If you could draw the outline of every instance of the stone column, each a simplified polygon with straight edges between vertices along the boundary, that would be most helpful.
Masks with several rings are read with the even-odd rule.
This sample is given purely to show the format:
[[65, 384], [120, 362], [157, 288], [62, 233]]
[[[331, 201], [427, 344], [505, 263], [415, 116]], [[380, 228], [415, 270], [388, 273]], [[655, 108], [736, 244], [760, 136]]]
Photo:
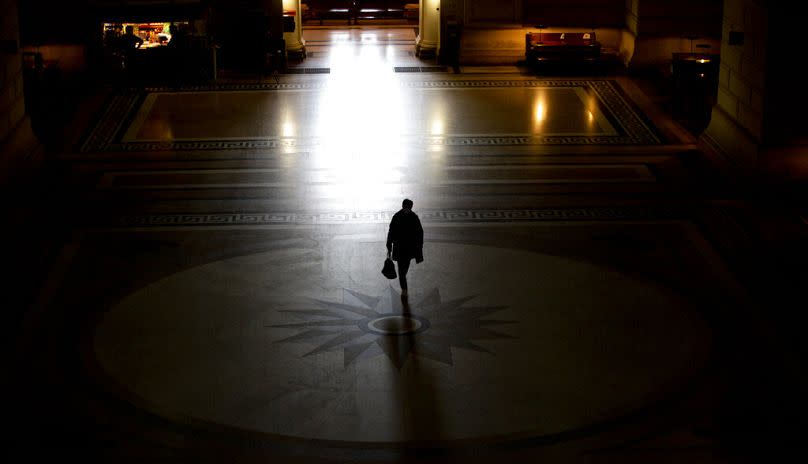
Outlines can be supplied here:
[[286, 42], [286, 47], [287, 53], [300, 56], [305, 56], [305, 42], [302, 36], [302, 13], [301, 0], [283, 0], [283, 10], [288, 11], [290, 10], [295, 12], [294, 20], [295, 22], [295, 32], [284, 32], [284, 38]]
[[420, 57], [433, 56], [437, 53], [440, 45], [440, 0], [420, 0], [419, 5], [419, 33], [416, 39], [416, 55]]
[[34, 136], [29, 118], [26, 114], [23, 87], [23, 70], [19, 39], [19, 26], [17, 0], [0, 0], [0, 9], [3, 13], [0, 17], [0, 184], [12, 182], [23, 176], [25, 171], [39, 165], [42, 160], [41, 146]]
[[717, 105], [713, 109], [710, 124], [701, 139], [708, 150], [735, 172], [750, 176], [766, 176], [798, 178], [808, 178], [808, 145], [804, 114], [806, 107], [806, 92], [802, 73], [798, 72], [794, 61], [805, 61], [798, 45], [805, 41], [801, 36], [804, 25], [799, 23], [805, 18], [805, 7], [791, 5], [773, 5], [762, 0], [725, 0], [723, 36]]
[[634, 53], [636, 40], [638, 33], [639, 11], [639, 0], [626, 0], [625, 17], [625, 27], [622, 32], [619, 48], [620, 57], [626, 66], [631, 62]]

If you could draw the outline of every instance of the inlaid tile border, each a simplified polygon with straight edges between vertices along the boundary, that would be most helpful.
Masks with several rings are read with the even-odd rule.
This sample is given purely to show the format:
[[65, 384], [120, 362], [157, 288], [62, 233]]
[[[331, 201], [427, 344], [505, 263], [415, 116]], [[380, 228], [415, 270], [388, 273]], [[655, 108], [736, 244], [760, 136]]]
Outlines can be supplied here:
[[[512, 88], [573, 87], [588, 89], [597, 97], [605, 112], [611, 114], [610, 121], [620, 127], [622, 135], [612, 136], [557, 135], [543, 136], [425, 136], [413, 137], [412, 144], [428, 146], [599, 145], [657, 145], [662, 143], [661, 137], [651, 123], [647, 121], [623, 93], [615, 80], [552, 79], [538, 80], [503, 80], [445, 79], [436, 80], [400, 81], [401, 87], [419, 89]], [[104, 152], [227, 150], [254, 149], [274, 149], [318, 146], [319, 140], [315, 138], [300, 138], [290, 139], [279, 137], [239, 140], [213, 140], [150, 142], [121, 141], [127, 125], [134, 117], [148, 93], [265, 90], [315, 90], [324, 88], [328, 85], [327, 81], [276, 84], [268, 83], [225, 83], [213, 85], [183, 87], [178, 90], [161, 87], [148, 87], [142, 90], [128, 90], [114, 95], [79, 148], [79, 152]]]
[[136, 112], [145, 96], [141, 91], [130, 90], [114, 94], [107, 103], [99, 116], [95, 125], [85, 137], [79, 147], [79, 152], [98, 151], [110, 151], [113, 142], [121, 131], [125, 129], [124, 124], [131, 120], [130, 116]]
[[[89, 151], [110, 151], [121, 152], [221, 150], [256, 149], [311, 149], [321, 145], [320, 139], [314, 138], [303, 138], [287, 139], [279, 137], [259, 140], [184, 141], [170, 142], [121, 142], [104, 144], [102, 149]], [[413, 136], [407, 143], [426, 147], [449, 146], [510, 146], [533, 145], [632, 145], [636, 144], [635, 139], [629, 136], [551, 136], [531, 137], [509, 136], [443, 136], [439, 137], [429, 136]]]
[[[203, 214], [153, 214], [124, 216], [120, 218], [118, 226], [125, 227], [200, 226], [243, 225], [294, 225], [377, 224], [389, 223], [395, 211], [374, 211], [370, 212], [283, 213], [225, 213]], [[559, 208], [512, 210], [433, 210], [417, 211], [423, 222], [440, 223], [497, 222], [504, 223], [590, 220], [666, 220], [682, 218], [682, 214], [672, 208], [648, 207], [597, 207], [593, 208]]]

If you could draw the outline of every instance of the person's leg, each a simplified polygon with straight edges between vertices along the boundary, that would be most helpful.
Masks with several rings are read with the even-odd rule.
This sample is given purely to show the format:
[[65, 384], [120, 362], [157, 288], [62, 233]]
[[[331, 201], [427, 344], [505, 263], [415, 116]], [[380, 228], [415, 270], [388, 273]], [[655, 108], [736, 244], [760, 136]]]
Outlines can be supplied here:
[[410, 266], [411, 259], [399, 259], [398, 264], [398, 273], [400, 284], [402, 290], [402, 294], [406, 294], [407, 290], [407, 285], [406, 274]]

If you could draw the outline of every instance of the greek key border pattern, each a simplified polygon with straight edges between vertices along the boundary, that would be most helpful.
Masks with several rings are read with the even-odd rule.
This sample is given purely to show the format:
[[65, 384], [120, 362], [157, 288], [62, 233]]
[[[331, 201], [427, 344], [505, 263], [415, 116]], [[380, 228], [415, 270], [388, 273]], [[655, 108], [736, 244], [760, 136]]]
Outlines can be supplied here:
[[[451, 88], [586, 87], [593, 91], [613, 115], [625, 134], [618, 136], [474, 136], [419, 137], [408, 142], [429, 146], [477, 146], [550, 145], [653, 145], [661, 143], [653, 128], [648, 126], [621, 94], [612, 80], [448, 80], [400, 82], [402, 86], [410, 88]], [[320, 141], [315, 138], [284, 139], [280, 137], [274, 138], [230, 141], [220, 140], [161, 142], [117, 142], [116, 138], [120, 132], [124, 123], [135, 113], [144, 93], [139, 91], [129, 90], [114, 97], [80, 148], [80, 152], [95, 152], [108, 151], [119, 152], [269, 149], [318, 146]], [[325, 88], [325, 82], [280, 84], [246, 83], [183, 87], [180, 92], [243, 90], [300, 90]], [[168, 88], [148, 87], [145, 92], [177, 91]]]
[[645, 144], [650, 145], [662, 143], [660, 139], [655, 133], [655, 130], [644, 123], [639, 114], [633, 109], [631, 105], [619, 92], [614, 81], [607, 81], [589, 81], [592, 88], [604, 101], [607, 108], [630, 136], [636, 140], [635, 144]]
[[148, 93], [171, 92], [175, 93], [194, 92], [236, 91], [257, 91], [280, 90], [318, 90], [327, 87], [327, 82], [276, 83], [268, 83], [220, 83], [204, 85], [188, 86], [183, 86], [179, 88], [175, 88], [163, 86], [152, 86], [143, 88], [143, 91]]
[[[533, 80], [501, 80], [493, 79], [477, 80], [473, 79], [451, 80], [439, 80], [398, 81], [398, 85], [407, 88], [477, 88], [522, 87], [573, 87], [587, 86], [594, 82], [615, 82], [607, 79], [555, 79]], [[260, 82], [247, 83], [243, 82], [223, 82], [212, 84], [184, 86], [177, 88], [165, 86], [153, 86], [143, 87], [143, 91], [151, 93], [158, 92], [172, 92], [176, 93], [189, 92], [237, 91], [252, 90], [260, 91], [273, 90], [317, 90], [325, 88], [329, 85], [327, 81], [312, 82], [282, 83], [268, 82], [264, 83]]]
[[98, 121], [91, 131], [84, 139], [80, 147], [80, 152], [95, 151], [106, 151], [111, 150], [116, 136], [130, 115], [136, 111], [143, 95], [141, 92], [133, 91], [126, 91], [114, 95], [106, 106]]
[[[233, 213], [211, 214], [158, 214], [125, 216], [120, 219], [118, 226], [129, 227], [202, 226], [237, 225], [294, 225], [367, 224], [386, 223], [390, 221], [395, 211], [378, 211], [374, 212], [292, 213]], [[419, 217], [426, 223], [498, 222], [503, 223], [592, 220], [668, 220], [682, 217], [679, 212], [670, 208], [646, 207], [604, 207], [595, 208], [538, 209], [522, 210], [469, 210], [419, 211]]]
[[[263, 140], [218, 141], [160, 142], [138, 142], [114, 143], [106, 145], [108, 151], [125, 152], [213, 150], [260, 149], [299, 148], [311, 148], [321, 145], [320, 139], [314, 138], [302, 138], [290, 139], [276, 138]], [[500, 146], [533, 145], [629, 145], [635, 143], [633, 138], [626, 136], [607, 137], [597, 136], [582, 136], [502, 137], [434, 137], [415, 137], [407, 143], [425, 146]]]

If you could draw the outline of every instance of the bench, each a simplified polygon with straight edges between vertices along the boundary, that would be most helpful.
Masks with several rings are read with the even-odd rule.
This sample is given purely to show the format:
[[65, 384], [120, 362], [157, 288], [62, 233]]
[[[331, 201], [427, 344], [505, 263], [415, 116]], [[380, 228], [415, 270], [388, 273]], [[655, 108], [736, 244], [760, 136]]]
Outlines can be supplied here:
[[405, 15], [405, 8], [406, 2], [401, 0], [356, 0], [356, 19], [402, 19]]
[[304, 9], [305, 13], [304, 19], [318, 20], [321, 26], [326, 19], [345, 19], [350, 26], [356, 15], [356, 0], [306, 0]]
[[[322, 26], [324, 20], [333, 19], [347, 19], [348, 24], [357, 23], [359, 19], [403, 19], [408, 15], [413, 16], [412, 9], [414, 5], [410, 4], [408, 10], [406, 0], [306, 0], [302, 7], [305, 20], [317, 20]], [[415, 4], [415, 18], [417, 18], [417, 4]]]
[[587, 62], [597, 61], [600, 57], [601, 45], [597, 40], [594, 32], [554, 32], [550, 33], [540, 32], [531, 32], [526, 34], [526, 60], [528, 64], [536, 64], [549, 61]]

